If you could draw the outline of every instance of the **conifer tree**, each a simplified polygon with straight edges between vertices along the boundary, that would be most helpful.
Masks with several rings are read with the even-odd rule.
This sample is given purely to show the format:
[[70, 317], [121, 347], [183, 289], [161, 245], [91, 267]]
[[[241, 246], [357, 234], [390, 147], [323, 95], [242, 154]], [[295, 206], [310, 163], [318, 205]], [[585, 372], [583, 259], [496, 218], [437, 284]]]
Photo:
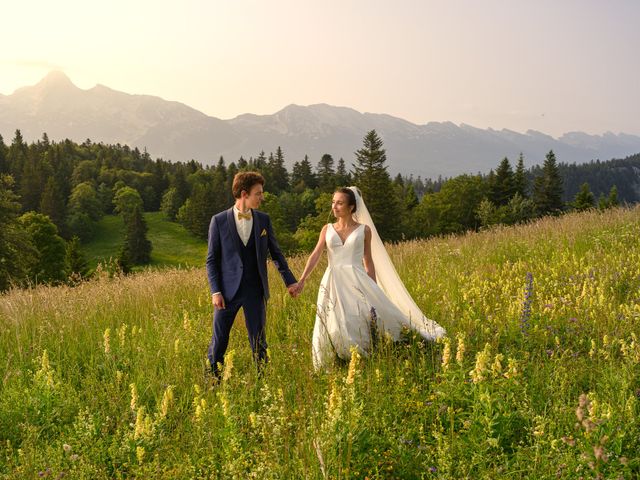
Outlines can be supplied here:
[[169, 221], [175, 221], [178, 211], [181, 206], [178, 202], [178, 196], [175, 188], [171, 187], [165, 191], [162, 199], [161, 206], [161, 210]]
[[179, 210], [176, 219], [180, 223], [188, 230], [195, 235], [203, 239], [207, 239], [209, 225], [212, 215], [221, 211], [228, 207], [226, 192], [225, 188], [226, 184], [221, 182], [219, 178], [207, 176], [208, 181], [200, 182], [194, 185], [191, 195]]
[[267, 167], [267, 158], [264, 151], [261, 151], [258, 156], [255, 160], [250, 159], [249, 167], [254, 169], [262, 173], [265, 178], [265, 184], [269, 174]]
[[8, 170], [12, 175], [16, 185], [21, 185], [21, 177], [28, 154], [28, 147], [23, 138], [20, 130], [19, 129], [15, 131], [15, 135], [13, 140], [7, 151], [6, 161], [8, 165]]
[[514, 175], [509, 160], [505, 157], [496, 170], [493, 184], [490, 187], [490, 200], [497, 206], [506, 205], [516, 192], [516, 188], [514, 179]]
[[249, 169], [249, 165], [247, 161], [242, 157], [244, 156], [240, 156], [240, 157], [237, 164], [238, 171], [244, 171]]
[[314, 173], [313, 173], [311, 164], [307, 155], [304, 158], [301, 162], [295, 162], [292, 170], [291, 179], [291, 184], [295, 191], [299, 193], [303, 191], [307, 188], [314, 189], [317, 185], [317, 179]]
[[344, 159], [341, 157], [338, 162], [336, 170], [336, 186], [348, 186], [352, 183], [351, 174], [347, 171]]
[[175, 188], [177, 197], [176, 202], [180, 206], [182, 206], [190, 194], [190, 187], [188, 182], [187, 182], [185, 173], [182, 168], [178, 168], [175, 172], [173, 176], [170, 181], [170, 187]]
[[542, 173], [536, 178], [534, 184], [533, 199], [538, 215], [557, 214], [561, 212], [563, 208], [562, 196], [563, 192], [563, 183], [553, 151], [550, 151], [547, 155], [542, 169]]
[[226, 169], [224, 157], [221, 155], [217, 164], [215, 168], [215, 172], [223, 178], [223, 180], [226, 180], [227, 173], [227, 169]]
[[8, 148], [5, 144], [2, 136], [0, 133], [0, 174], [7, 173], [9, 172], [9, 167], [7, 159]]
[[608, 207], [610, 208], [618, 206], [620, 202], [619, 203], [618, 194], [618, 190], [616, 185], [613, 185], [610, 190], [607, 200]]
[[54, 177], [50, 176], [47, 181], [42, 193], [39, 211], [50, 218], [56, 226], [61, 235], [64, 237], [64, 232], [66, 228], [65, 217], [66, 219], [66, 203], [63, 194]]
[[329, 154], [323, 154], [317, 166], [317, 170], [318, 186], [322, 192], [333, 192], [336, 186], [336, 182], [333, 157]]
[[582, 211], [590, 209], [594, 207], [595, 203], [595, 198], [593, 194], [590, 189], [589, 184], [586, 182], [581, 185], [580, 191], [576, 195], [574, 199], [573, 204], [574, 209], [578, 211]]
[[528, 187], [526, 174], [524, 166], [524, 158], [522, 153], [520, 153], [515, 171], [513, 176], [514, 196], [517, 192], [522, 198], [528, 198]]
[[381, 237], [385, 240], [398, 240], [401, 236], [401, 229], [399, 224], [400, 212], [399, 202], [389, 175], [386, 164], [386, 154], [382, 141], [374, 129], [365, 135], [363, 142], [363, 147], [356, 152], [356, 162], [354, 166], [354, 177], [355, 183], [359, 188], [366, 203], [374, 223]]
[[142, 214], [142, 208], [137, 205], [131, 213], [127, 222], [124, 249], [124, 254], [129, 263], [135, 265], [141, 265], [149, 263], [152, 248], [152, 244], [147, 237], [147, 232], [148, 228], [145, 220]]
[[270, 155], [266, 170], [269, 177], [265, 179], [265, 189], [276, 194], [288, 190], [289, 184], [289, 175], [284, 164], [284, 155], [280, 146], [278, 145], [275, 156]]
[[81, 250], [79, 237], [75, 236], [67, 242], [66, 251], [66, 261], [68, 270], [69, 278], [75, 281], [79, 280], [88, 276], [88, 264]]

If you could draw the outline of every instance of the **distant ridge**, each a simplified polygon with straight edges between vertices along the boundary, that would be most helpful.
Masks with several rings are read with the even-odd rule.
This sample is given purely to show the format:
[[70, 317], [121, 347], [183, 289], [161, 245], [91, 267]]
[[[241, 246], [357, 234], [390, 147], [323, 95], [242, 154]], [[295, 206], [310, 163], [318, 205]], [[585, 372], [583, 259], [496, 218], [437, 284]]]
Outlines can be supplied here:
[[457, 125], [450, 122], [431, 122], [419, 125], [385, 114], [361, 113], [351, 108], [320, 104], [301, 106], [292, 104], [271, 115], [244, 114], [227, 121], [209, 116], [184, 104], [146, 95], [133, 95], [117, 91], [101, 85], [86, 90], [76, 87], [63, 72], [53, 71], [35, 85], [21, 88], [10, 95], [0, 95], [0, 131], [6, 143], [10, 142], [17, 128], [31, 142], [41, 137], [44, 131], [53, 141], [68, 138], [80, 142], [88, 138], [96, 142], [125, 144], [142, 149], [146, 148], [152, 156], [174, 161], [196, 160], [205, 164], [213, 164], [222, 155], [227, 162], [257, 156], [263, 149], [267, 154], [282, 146], [288, 166], [308, 155], [314, 165], [323, 153], [330, 153], [336, 160], [342, 156], [349, 167], [366, 131], [376, 129], [384, 141], [391, 173], [415, 174], [426, 177], [449, 176], [465, 173], [487, 172], [506, 156], [514, 162], [521, 151], [524, 155], [526, 167], [543, 162], [546, 153], [552, 148], [560, 162], [581, 163], [596, 159], [620, 158], [640, 152], [640, 136], [606, 133], [599, 135], [571, 132], [557, 138], [532, 130], [522, 133], [507, 130], [481, 129], [465, 124]]

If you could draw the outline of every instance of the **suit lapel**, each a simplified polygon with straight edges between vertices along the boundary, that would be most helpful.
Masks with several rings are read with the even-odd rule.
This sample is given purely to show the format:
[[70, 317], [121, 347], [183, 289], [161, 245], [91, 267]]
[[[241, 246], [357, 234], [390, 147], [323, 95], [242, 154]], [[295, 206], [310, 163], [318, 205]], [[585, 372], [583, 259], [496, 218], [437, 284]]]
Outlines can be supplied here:
[[233, 244], [237, 252], [240, 252], [240, 238], [236, 226], [234, 215], [233, 207], [227, 210], [227, 220], [229, 233]]

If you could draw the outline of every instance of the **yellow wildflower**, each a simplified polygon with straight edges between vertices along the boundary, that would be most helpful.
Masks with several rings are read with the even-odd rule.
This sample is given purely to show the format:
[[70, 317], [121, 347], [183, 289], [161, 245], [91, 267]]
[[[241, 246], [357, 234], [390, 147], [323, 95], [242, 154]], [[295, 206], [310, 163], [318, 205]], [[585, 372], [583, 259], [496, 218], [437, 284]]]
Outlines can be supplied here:
[[490, 345], [486, 343], [483, 351], [477, 353], [476, 358], [475, 368], [471, 370], [470, 375], [474, 383], [478, 383], [484, 380], [488, 362], [490, 357]]
[[165, 390], [162, 400], [161, 405], [161, 410], [160, 414], [161, 418], [165, 418], [168, 413], [173, 402], [174, 397], [173, 392], [173, 386], [169, 385]]
[[133, 382], [130, 385], [131, 397], [130, 406], [131, 410], [135, 412], [137, 407], [138, 398], [138, 394], [136, 386]]
[[447, 371], [449, 366], [451, 355], [451, 348], [450, 341], [448, 337], [445, 337], [443, 341], [444, 344], [442, 358], [442, 370]]
[[458, 365], [462, 366], [464, 359], [465, 350], [466, 350], [465, 344], [464, 340], [465, 340], [464, 334], [460, 333], [457, 337], [458, 339], [456, 355], [456, 361]]
[[140, 446], [137, 446], [136, 449], [136, 457], [138, 461], [139, 464], [142, 464], [144, 460], [145, 455], [145, 451], [144, 447]]
[[355, 346], [351, 346], [351, 357], [349, 365], [348, 374], [345, 381], [346, 385], [352, 385], [354, 382], [360, 360], [360, 356]]
[[103, 336], [104, 344], [104, 351], [107, 356], [110, 352], [110, 328], [107, 328], [104, 332]]

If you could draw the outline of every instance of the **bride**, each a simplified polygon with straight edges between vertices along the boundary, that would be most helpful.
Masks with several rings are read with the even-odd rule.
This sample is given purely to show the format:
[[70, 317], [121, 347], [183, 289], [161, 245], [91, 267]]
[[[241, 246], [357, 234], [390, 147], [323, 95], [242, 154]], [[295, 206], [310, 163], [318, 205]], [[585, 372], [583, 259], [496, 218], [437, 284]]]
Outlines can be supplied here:
[[328, 254], [328, 266], [322, 279], [318, 294], [312, 349], [313, 363], [316, 370], [327, 367], [336, 357], [349, 359], [351, 346], [355, 346], [361, 355], [366, 355], [376, 334], [388, 334], [395, 340], [399, 339], [403, 326], [418, 332], [424, 339], [433, 340], [446, 334], [445, 330], [435, 322], [426, 318], [414, 302], [401, 281], [380, 239], [359, 191], [356, 187], [339, 188], [333, 195], [332, 211], [337, 220], [334, 224], [326, 224], [320, 232], [318, 243], [309, 258], [298, 282], [298, 294], [303, 290], [305, 281], [314, 269], [326, 247]]

